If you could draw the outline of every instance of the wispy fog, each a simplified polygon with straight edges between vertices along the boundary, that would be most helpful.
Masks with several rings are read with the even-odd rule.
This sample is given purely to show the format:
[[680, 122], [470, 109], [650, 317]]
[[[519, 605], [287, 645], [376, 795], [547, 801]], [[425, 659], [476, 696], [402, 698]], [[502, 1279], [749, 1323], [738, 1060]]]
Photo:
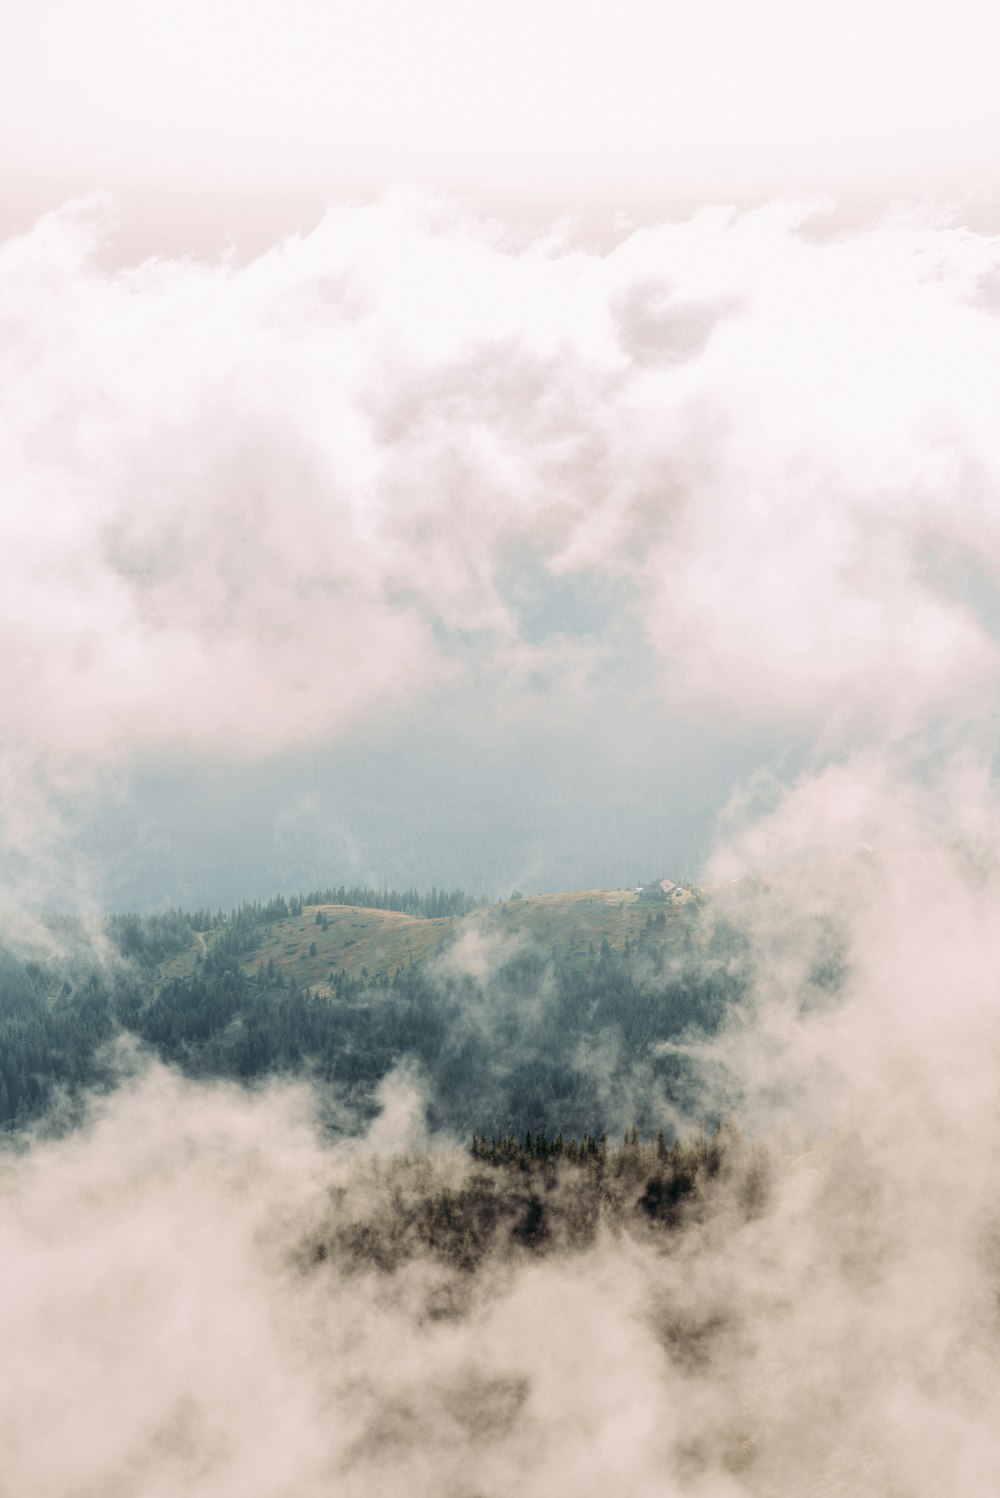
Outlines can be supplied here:
[[[1000, 1452], [997, 1420], [1000, 1135], [995, 1082], [1000, 1046], [996, 983], [1000, 944], [995, 867], [938, 852], [888, 862], [867, 860], [733, 897], [729, 914], [751, 934], [759, 973], [751, 1005], [699, 1059], [705, 1093], [731, 1105], [745, 1128], [721, 1173], [668, 1231], [613, 1214], [577, 1243], [554, 1232], [544, 1253], [499, 1232], [473, 1268], [428, 1238], [401, 1238], [414, 1201], [457, 1201], [485, 1168], [423, 1130], [420, 1078], [404, 1069], [384, 1083], [380, 1115], [365, 1142], [323, 1144], [304, 1087], [252, 1093], [186, 1083], [159, 1067], [141, 1070], [95, 1107], [87, 1128], [7, 1156], [2, 1181], [4, 1359], [0, 1377], [7, 1482], [17, 1493], [240, 1494], [651, 1494], [990, 1493]], [[845, 972], [835, 992], [804, 985], [805, 972], [837, 949]], [[567, 1166], [545, 1199], [554, 1224], [560, 1195], [573, 1190]], [[488, 954], [468, 950], [455, 961], [483, 966]]]

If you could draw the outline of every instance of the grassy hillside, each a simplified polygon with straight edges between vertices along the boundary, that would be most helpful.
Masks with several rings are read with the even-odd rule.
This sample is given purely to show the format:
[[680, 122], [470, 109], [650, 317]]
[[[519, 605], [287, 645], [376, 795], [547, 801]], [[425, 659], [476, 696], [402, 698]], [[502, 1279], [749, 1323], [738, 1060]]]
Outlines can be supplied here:
[[[393, 975], [401, 968], [427, 961], [467, 934], [502, 940], [505, 947], [532, 946], [571, 965], [581, 964], [606, 941], [613, 950], [624, 950], [626, 943], [674, 941], [694, 916], [695, 906], [650, 906], [630, 890], [590, 890], [517, 899], [479, 908], [462, 917], [427, 919], [389, 910], [330, 904], [304, 906], [300, 912], [262, 923], [253, 934], [253, 943], [242, 957], [242, 967], [249, 975], [270, 964], [318, 992], [330, 991], [331, 975], [343, 971], [351, 977]], [[198, 936], [193, 945], [160, 965], [162, 978], [187, 976], [225, 930], [225, 926]]]

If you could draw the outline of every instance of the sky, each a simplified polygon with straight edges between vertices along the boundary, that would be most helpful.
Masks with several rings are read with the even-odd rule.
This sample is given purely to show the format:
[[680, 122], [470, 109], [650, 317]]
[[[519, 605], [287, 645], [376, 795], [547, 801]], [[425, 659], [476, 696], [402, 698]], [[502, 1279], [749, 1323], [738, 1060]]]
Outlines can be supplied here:
[[1, 508], [0, 869], [11, 900], [125, 907], [209, 903], [345, 882], [460, 886], [492, 895], [697, 875], [722, 860], [793, 857], [877, 839], [887, 818], [870, 796], [849, 797], [804, 849], [729, 847], [736, 824], [830, 774], [937, 786], [950, 775], [991, 774], [997, 654], [998, 197], [989, 151], [1000, 121], [981, 6], [846, 5], [808, 14], [794, 5], [399, 4], [51, 3], [10, 3], [0, 75]]

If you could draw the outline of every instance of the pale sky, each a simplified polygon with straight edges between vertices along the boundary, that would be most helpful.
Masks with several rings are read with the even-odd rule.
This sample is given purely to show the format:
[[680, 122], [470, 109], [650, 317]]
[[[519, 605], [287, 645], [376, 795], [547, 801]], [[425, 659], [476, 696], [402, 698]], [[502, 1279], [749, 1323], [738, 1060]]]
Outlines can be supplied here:
[[0, 156], [8, 222], [18, 223], [69, 195], [101, 189], [121, 197], [127, 237], [144, 250], [221, 241], [228, 229], [242, 243], [310, 223], [326, 202], [376, 194], [401, 180], [517, 215], [620, 211], [644, 218], [707, 201], [756, 202], [779, 194], [828, 193], [845, 208], [929, 197], [996, 220], [995, 142], [1000, 136], [1000, 105], [995, 84], [996, 25], [982, 0], [927, 5], [859, 0], [833, 6], [806, 6], [791, 0], [585, 3], [581, 0], [518, 0], [496, 7], [465, 0], [171, 0], [7, 0], [0, 77]]

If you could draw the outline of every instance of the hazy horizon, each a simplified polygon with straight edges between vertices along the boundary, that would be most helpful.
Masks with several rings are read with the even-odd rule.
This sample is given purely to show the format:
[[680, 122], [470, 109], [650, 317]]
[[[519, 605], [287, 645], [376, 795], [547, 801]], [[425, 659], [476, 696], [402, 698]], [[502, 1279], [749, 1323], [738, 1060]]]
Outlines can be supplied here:
[[[877, 764], [929, 788], [959, 754], [989, 767], [998, 650], [989, 479], [994, 452], [996, 241], [913, 213], [816, 240], [813, 204], [703, 210], [685, 221], [623, 232], [607, 250], [518, 234], [437, 198], [398, 192], [372, 204], [331, 209], [313, 230], [248, 261], [155, 259], [109, 272], [94, 257], [113, 230], [100, 197], [60, 208], [0, 252], [7, 307], [8, 491], [5, 604], [7, 727], [1, 742], [5, 866], [30, 895], [102, 905], [224, 904], [269, 891], [344, 882], [462, 886], [489, 893], [630, 882], [659, 870], [699, 874], [728, 837], [734, 809], [771, 801], [833, 771]], [[883, 812], [863, 798], [828, 820], [819, 851], [879, 840]]]

